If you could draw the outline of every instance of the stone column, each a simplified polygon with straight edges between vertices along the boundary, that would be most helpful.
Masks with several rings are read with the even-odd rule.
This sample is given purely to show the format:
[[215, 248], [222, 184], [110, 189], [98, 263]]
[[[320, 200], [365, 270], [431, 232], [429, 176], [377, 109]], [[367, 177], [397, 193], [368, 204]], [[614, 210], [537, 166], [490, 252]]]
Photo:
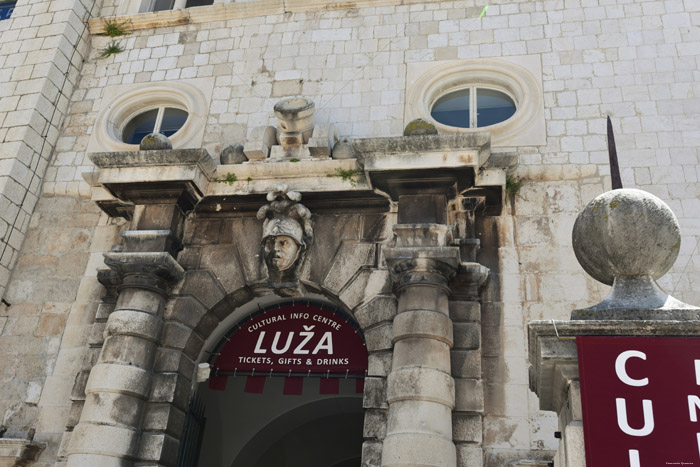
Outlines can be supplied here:
[[[151, 385], [153, 365], [162, 327], [162, 314], [170, 286], [182, 279], [183, 269], [168, 252], [124, 252], [105, 254], [105, 263], [120, 275], [122, 281], [115, 309], [109, 316], [105, 330], [105, 340], [97, 363], [92, 369], [86, 387], [86, 399], [79, 423], [73, 432], [67, 466], [74, 467], [131, 466], [139, 448], [140, 427], [144, 403], [148, 398]], [[136, 232], [124, 233], [133, 236]]]
[[451, 375], [450, 352], [453, 342], [452, 322], [449, 316], [449, 294], [448, 281], [454, 275], [459, 263], [459, 247], [451, 247], [451, 230], [449, 226], [438, 224], [399, 224], [394, 227], [396, 246], [385, 250], [385, 256], [394, 278], [395, 290], [398, 300], [398, 312], [393, 322], [393, 339], [394, 347], [392, 369], [388, 377], [387, 400], [389, 407], [389, 421], [382, 454], [382, 466], [422, 466], [456, 467], [456, 450], [452, 438], [452, 412], [455, 402], [455, 384]]

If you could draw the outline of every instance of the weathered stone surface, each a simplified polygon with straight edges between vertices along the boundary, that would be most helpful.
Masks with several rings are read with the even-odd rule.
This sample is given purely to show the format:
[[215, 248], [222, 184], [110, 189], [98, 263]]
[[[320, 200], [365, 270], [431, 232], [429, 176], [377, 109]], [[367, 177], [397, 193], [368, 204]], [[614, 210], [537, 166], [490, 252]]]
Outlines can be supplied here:
[[333, 259], [327, 274], [323, 282], [324, 287], [336, 294], [348, 283], [358, 269], [363, 266], [368, 266], [374, 264], [375, 244], [371, 243], [359, 243], [343, 241], [339, 249]]
[[680, 247], [680, 229], [674, 214], [663, 201], [649, 193], [634, 189], [621, 189], [607, 192], [592, 200], [579, 215], [574, 226], [573, 235], [573, 245], [577, 258], [585, 270], [596, 279], [611, 286], [615, 277], [648, 275], [657, 280], [669, 270], [675, 261]]
[[453, 301], [451, 300], [449, 304], [450, 316], [453, 321], [458, 322], [481, 322], [481, 304], [476, 301]]
[[484, 408], [484, 402], [483, 389], [481, 380], [477, 380], [460, 378], [456, 378], [454, 381], [456, 398], [455, 399], [455, 410], [467, 412], [483, 412]]
[[200, 265], [202, 269], [206, 269], [212, 272], [227, 294], [239, 289], [245, 285], [244, 271], [240, 264], [238, 257], [238, 250], [232, 245], [224, 245], [222, 246], [210, 246], [202, 249]]
[[381, 463], [382, 443], [381, 441], [364, 441], [362, 447], [362, 467], [380, 467]]
[[18, 439], [4, 438], [0, 440], [0, 465], [10, 467], [31, 465], [37, 460], [39, 456], [46, 447], [45, 444], [23, 439]]
[[451, 372], [454, 378], [482, 378], [481, 352], [477, 350], [467, 351], [457, 351], [453, 350], [451, 353]]
[[145, 399], [148, 395], [150, 387], [150, 379], [147, 375], [146, 371], [140, 368], [124, 365], [116, 365], [99, 363], [92, 368], [91, 373], [86, 386], [86, 394], [98, 392], [111, 392], [134, 395], [141, 398]]
[[177, 437], [181, 435], [184, 426], [185, 418], [185, 413], [177, 408], [169, 404], [159, 404], [149, 403], [145, 406], [142, 428], [146, 431], [159, 431], [167, 433], [172, 436]]
[[456, 465], [456, 455], [455, 446], [450, 439], [411, 433], [403, 433], [394, 435], [388, 435], [384, 440], [382, 459], [382, 466], [393, 466], [422, 465], [438, 467], [451, 467]]
[[457, 444], [457, 467], [483, 467], [483, 449], [478, 446], [473, 446], [461, 444]]
[[308, 148], [311, 156], [318, 158], [327, 158], [331, 156], [331, 153], [338, 140], [338, 134], [337, 130], [333, 124], [321, 124], [315, 126], [312, 134], [308, 141]]
[[481, 328], [479, 324], [463, 323], [454, 323], [454, 348], [457, 349], [474, 350], [480, 348], [481, 340]]
[[414, 338], [423, 338], [440, 341], [451, 347], [453, 343], [453, 327], [452, 322], [449, 317], [444, 314], [435, 311], [423, 310], [413, 310], [399, 313], [394, 319], [393, 328], [393, 342], [395, 343], [403, 339]]
[[243, 151], [243, 145], [239, 144], [232, 144], [222, 149], [220, 156], [220, 162], [222, 165], [229, 164], [239, 164], [244, 162], [248, 160]]
[[194, 362], [180, 351], [169, 349], [159, 348], [156, 354], [154, 365], [154, 372], [175, 372], [186, 375], [192, 374], [194, 370]]
[[332, 159], [351, 159], [356, 157], [353, 145], [347, 139], [343, 139], [335, 144], [332, 150]]
[[108, 338], [103, 346], [100, 358], [100, 362], [134, 366], [143, 369], [150, 369], [154, 358], [157, 346], [155, 343], [144, 339], [134, 339], [130, 336], [121, 334]]
[[386, 394], [387, 396], [387, 382], [386, 378], [368, 377], [365, 380], [365, 385], [363, 403], [363, 408], [368, 409], [384, 409], [388, 408]]
[[453, 414], [453, 441], [458, 442], [481, 443], [483, 435], [482, 430], [482, 415], [468, 414], [457, 412]]
[[176, 322], [166, 322], [163, 326], [163, 331], [161, 337], [161, 346], [167, 349], [183, 350], [185, 347], [192, 333], [192, 329]]
[[142, 434], [138, 453], [139, 459], [156, 463], [165, 467], [173, 467], [176, 465], [179, 445], [179, 441], [175, 438], [165, 433], [147, 433]]
[[448, 344], [443, 341], [418, 337], [411, 338], [403, 339], [395, 343], [394, 350], [394, 356], [392, 366], [394, 369], [411, 367], [421, 367], [432, 368], [445, 373], [450, 373], [450, 349]]
[[403, 433], [408, 432], [415, 433], [419, 433], [451, 439], [452, 433], [451, 413], [452, 409], [440, 403], [425, 403], [425, 401], [415, 400], [403, 400], [392, 403], [392, 410], [389, 417], [387, 429], [387, 433]]
[[374, 410], [366, 410], [365, 413], [364, 420], [363, 435], [365, 439], [378, 439], [380, 440], [384, 438], [386, 434], [387, 424], [387, 419], [388, 415], [386, 411]]
[[392, 349], [392, 325], [388, 323], [378, 325], [364, 331], [365, 339], [368, 352], [373, 352]]
[[434, 124], [424, 119], [421, 118], [410, 121], [406, 126], [403, 133], [404, 136], [414, 136], [433, 135], [437, 135], [438, 132]]
[[171, 150], [173, 146], [170, 140], [166, 135], [159, 133], [150, 133], [144, 137], [141, 141], [139, 145], [139, 149], [143, 151], [154, 150]]
[[323, 215], [316, 218], [314, 222], [314, 228], [315, 236], [307, 254], [310, 264], [310, 272], [308, 280], [314, 283], [321, 284], [328, 276], [328, 272], [334, 263], [332, 262], [343, 241], [359, 240], [362, 227], [361, 217], [356, 215], [350, 216], [337, 216]]
[[392, 352], [388, 351], [384, 352], [376, 352], [370, 353], [368, 360], [368, 375], [374, 376], [387, 377], [392, 367]]
[[[147, 312], [139, 312], [132, 309], [124, 309], [126, 304], [122, 300], [119, 304], [119, 309], [115, 310], [110, 316], [105, 329], [105, 337], [118, 334], [136, 335], [156, 343], [161, 330], [162, 319], [158, 316]], [[133, 299], [130, 303], [134, 303]]]
[[258, 127], [254, 128], [249, 138], [244, 145], [244, 153], [247, 158], [252, 161], [263, 160], [269, 156], [271, 147], [277, 144], [277, 129], [271, 126], [264, 127]]
[[171, 403], [177, 408], [184, 411], [189, 397], [191, 380], [177, 373], [157, 373], [153, 375], [153, 381], [149, 398], [149, 402], [156, 403]]
[[181, 287], [179, 291], [180, 295], [190, 295], [198, 300], [208, 308], [210, 308], [226, 296], [225, 292], [218, 281], [210, 271], [191, 271], [186, 273]]
[[[100, 460], [104, 457], [99, 454], [106, 452], [114, 453], [126, 457], [135, 457], [138, 449], [138, 434], [136, 431], [126, 428], [114, 426], [90, 424], [79, 424], [75, 429], [72, 436], [72, 444], [74, 448], [79, 446], [80, 452], [70, 456], [67, 465], [70, 467], [80, 467], [86, 465], [100, 465]], [[83, 463], [87, 460], [81, 458], [81, 454], [92, 454], [97, 455], [87, 463]], [[123, 462], [115, 462], [115, 465], [121, 465]]]
[[394, 368], [387, 379], [387, 400], [391, 405], [394, 401], [409, 400], [427, 400], [439, 403], [451, 408], [455, 407], [455, 383], [449, 374], [429, 368], [411, 367], [413, 368]]
[[205, 306], [192, 296], [180, 296], [169, 300], [164, 311], [164, 320], [169, 321], [171, 320], [179, 322], [189, 327], [195, 327], [206, 313], [206, 309]]
[[86, 399], [91, 402], [86, 404], [81, 414], [81, 422], [90, 422], [100, 424], [107, 424], [129, 426], [134, 426], [140, 423], [141, 411], [141, 406], [132, 395], [104, 392], [88, 394]]
[[355, 318], [363, 329], [382, 321], [392, 322], [397, 312], [397, 302], [395, 298], [390, 296], [379, 296], [374, 298], [369, 302], [359, 307], [355, 312]]

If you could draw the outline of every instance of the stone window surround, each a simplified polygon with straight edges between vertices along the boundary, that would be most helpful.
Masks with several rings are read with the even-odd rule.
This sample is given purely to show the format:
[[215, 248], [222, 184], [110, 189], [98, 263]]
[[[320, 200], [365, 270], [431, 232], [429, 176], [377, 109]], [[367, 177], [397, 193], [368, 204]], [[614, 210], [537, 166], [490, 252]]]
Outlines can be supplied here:
[[165, 106], [182, 109], [188, 112], [188, 119], [179, 131], [171, 136], [170, 139], [174, 148], [201, 148], [214, 81], [212, 77], [168, 82], [114, 85], [105, 88], [102, 104], [88, 145], [88, 152], [109, 152], [138, 150], [138, 145], [123, 143], [120, 130], [132, 119], [145, 111]]
[[[407, 68], [407, 83], [404, 116], [405, 124], [417, 118], [423, 118], [433, 123], [440, 133], [468, 133], [489, 129], [492, 139], [492, 145], [501, 147], [510, 146], [537, 146], [546, 144], [541, 66], [539, 56], [520, 56], [495, 59], [477, 59], [408, 63]], [[455, 91], [472, 87], [493, 89], [504, 93], [514, 99], [516, 106], [516, 113], [506, 121], [483, 128], [458, 128], [442, 124], [432, 118], [431, 110], [435, 102], [441, 97]]]

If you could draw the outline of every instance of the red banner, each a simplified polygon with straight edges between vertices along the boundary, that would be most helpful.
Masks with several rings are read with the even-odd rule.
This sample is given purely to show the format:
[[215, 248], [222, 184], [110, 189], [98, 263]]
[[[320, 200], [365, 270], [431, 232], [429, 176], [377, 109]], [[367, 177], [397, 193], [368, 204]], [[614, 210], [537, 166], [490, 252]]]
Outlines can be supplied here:
[[577, 341], [587, 467], [651, 467], [673, 465], [700, 465], [700, 342], [700, 338], [610, 337], [578, 337]]
[[225, 344], [219, 349], [213, 364], [210, 388], [221, 389], [226, 385], [222, 378], [236, 375], [261, 376], [358, 378], [365, 375], [368, 363], [368, 354], [357, 325], [337, 308], [305, 301], [287, 303], [267, 308], [251, 316], [248, 320], [238, 324], [233, 333], [226, 337]]

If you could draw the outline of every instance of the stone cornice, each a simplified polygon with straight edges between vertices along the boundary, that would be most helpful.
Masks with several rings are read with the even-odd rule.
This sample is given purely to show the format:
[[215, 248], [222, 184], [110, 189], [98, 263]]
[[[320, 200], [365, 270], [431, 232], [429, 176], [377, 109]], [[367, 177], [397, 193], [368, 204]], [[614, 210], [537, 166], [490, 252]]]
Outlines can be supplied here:
[[308, 158], [295, 162], [269, 159], [233, 164], [220, 165], [203, 149], [182, 149], [89, 154], [98, 170], [90, 175], [93, 200], [110, 215], [130, 215], [130, 207], [135, 204], [170, 204], [176, 201], [185, 214], [194, 209], [211, 214], [233, 212], [243, 216], [257, 211], [266, 194], [282, 182], [303, 194], [306, 206], [318, 213], [329, 208], [335, 211], [339, 209], [387, 212], [404, 187], [427, 193], [441, 193], [451, 198], [465, 191], [485, 198], [487, 205], [501, 211], [505, 171], [503, 167], [484, 168], [491, 158], [488, 132], [470, 134], [372, 138], [352, 141], [357, 159]]
[[113, 17], [95, 18], [89, 20], [89, 28], [90, 34], [100, 34], [104, 32], [105, 23], [107, 19], [126, 23], [126, 30], [135, 30], [219, 21], [242, 18], [248, 18], [275, 14], [294, 13], [308, 13], [318, 11], [354, 9], [366, 7], [393, 6], [426, 3], [431, 3], [425, 0], [362, 0], [334, 2], [329, 2], [321, 0], [257, 0], [249, 2], [221, 4], [177, 10], [170, 10]]

